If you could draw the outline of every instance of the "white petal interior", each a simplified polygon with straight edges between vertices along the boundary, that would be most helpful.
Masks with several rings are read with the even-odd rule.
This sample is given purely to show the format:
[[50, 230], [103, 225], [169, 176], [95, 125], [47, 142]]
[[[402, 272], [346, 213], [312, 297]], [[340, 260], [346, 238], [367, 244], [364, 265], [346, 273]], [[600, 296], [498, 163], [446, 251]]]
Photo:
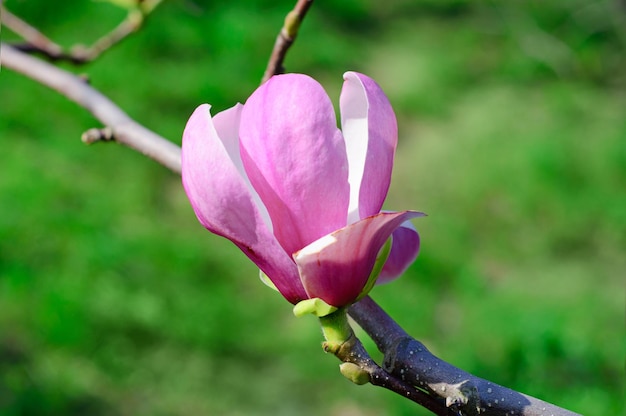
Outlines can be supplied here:
[[[238, 135], [231, 137], [223, 137], [219, 136], [224, 147], [231, 160], [244, 181], [251, 195], [252, 199], [259, 211], [260, 215], [268, 229], [272, 232], [273, 228], [269, 213], [258, 194], [252, 185], [248, 177], [243, 164], [240, 151]], [[237, 111], [238, 105], [221, 113], [222, 117], [228, 117], [228, 121], [229, 125], [235, 124], [239, 124], [239, 118], [240, 112]]]
[[358, 86], [351, 86], [342, 97], [341, 104], [342, 130], [346, 144], [346, 148], [349, 166], [350, 201], [349, 203], [347, 223], [352, 224], [360, 219], [359, 212], [359, 199], [361, 184], [364, 172], [367, 152], [368, 150], [368, 113], [369, 105], [365, 90], [360, 79], [354, 73], [346, 73], [344, 76], [347, 82], [357, 83]]
[[327, 247], [335, 243], [338, 240], [331, 233], [322, 237], [301, 249], [294, 255], [295, 259], [298, 260], [310, 255], [316, 254], [320, 252]]

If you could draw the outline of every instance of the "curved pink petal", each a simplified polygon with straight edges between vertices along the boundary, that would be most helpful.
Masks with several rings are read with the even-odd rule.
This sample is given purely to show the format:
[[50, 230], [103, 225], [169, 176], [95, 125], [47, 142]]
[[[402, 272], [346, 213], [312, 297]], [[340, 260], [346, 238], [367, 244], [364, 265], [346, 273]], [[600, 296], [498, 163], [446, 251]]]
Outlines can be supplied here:
[[279, 244], [266, 225], [244, 178], [237, 169], [238, 159], [238, 119], [243, 106], [237, 105], [211, 118], [209, 105], [205, 104], [196, 109], [186, 125], [183, 135], [182, 152], [182, 177], [183, 185], [196, 215], [203, 226], [212, 232], [227, 238], [237, 245], [272, 281], [284, 297], [294, 304], [306, 298], [306, 294], [299, 280], [296, 265]]
[[349, 223], [380, 212], [390, 184], [394, 156], [397, 143], [397, 121], [389, 100], [375, 81], [365, 75], [354, 72], [346, 72], [344, 76], [344, 82], [340, 100], [342, 129], [346, 144], [350, 170], [349, 179], [351, 190], [349, 214]]
[[347, 158], [342, 136], [336, 125], [335, 113], [327, 94], [318, 82], [307, 76], [299, 74], [286, 74], [273, 77], [256, 90], [244, 105], [241, 118], [240, 135], [241, 155], [248, 177], [267, 208], [274, 227], [273, 232], [285, 251], [292, 253], [321, 237], [346, 225], [349, 194]]
[[419, 251], [420, 243], [420, 239], [419, 235], [411, 223], [410, 221], [405, 222], [392, 233], [392, 245], [390, 254], [377, 280], [377, 284], [389, 282], [402, 274], [416, 258]]
[[340, 307], [352, 303], [360, 294], [366, 283], [371, 272], [380, 249], [395, 229], [408, 219], [425, 215], [421, 213], [409, 211], [390, 213], [382, 213], [366, 218], [323, 237], [293, 255], [298, 268], [303, 285], [309, 298], [320, 298], [330, 305]]

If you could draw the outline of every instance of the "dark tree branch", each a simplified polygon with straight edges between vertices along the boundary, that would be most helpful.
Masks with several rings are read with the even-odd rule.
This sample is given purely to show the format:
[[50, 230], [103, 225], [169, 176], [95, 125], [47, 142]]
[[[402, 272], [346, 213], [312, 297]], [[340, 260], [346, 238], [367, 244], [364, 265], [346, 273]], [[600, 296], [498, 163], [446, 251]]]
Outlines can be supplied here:
[[347, 341], [334, 348], [325, 343], [323, 348], [327, 352], [332, 353], [344, 363], [354, 364], [368, 375], [367, 381], [374, 385], [390, 390], [426, 408], [438, 416], [453, 416], [456, 414], [446, 407], [443, 400], [438, 400], [411, 384], [405, 381], [401, 378], [387, 372], [373, 361], [359, 339], [353, 333]]
[[370, 298], [366, 297], [350, 307], [349, 314], [370, 336], [384, 355], [383, 368], [388, 372], [417, 387], [427, 390], [431, 396], [445, 400], [446, 405], [464, 415], [489, 415], [493, 416], [510, 415], [537, 416], [543, 415], [562, 416], [573, 416], [575, 413], [477, 377], [459, 369], [431, 354], [423, 344], [409, 336], [405, 331]]
[[293, 10], [287, 14], [284, 24], [276, 39], [268, 64], [262, 79], [262, 84], [272, 76], [284, 72], [283, 63], [287, 52], [295, 40], [299, 27], [307, 12], [314, 0], [298, 0]]
[[[122, 110], [107, 97], [84, 81], [84, 79], [44, 61], [26, 54], [4, 43], [0, 43], [0, 63], [4, 66], [56, 91], [88, 110], [97, 119], [110, 130], [108, 136], [116, 141], [142, 153], [177, 173], [181, 172], [180, 159], [180, 148], [176, 145], [134, 121]], [[93, 135], [88, 134], [84, 141], [92, 142]]]

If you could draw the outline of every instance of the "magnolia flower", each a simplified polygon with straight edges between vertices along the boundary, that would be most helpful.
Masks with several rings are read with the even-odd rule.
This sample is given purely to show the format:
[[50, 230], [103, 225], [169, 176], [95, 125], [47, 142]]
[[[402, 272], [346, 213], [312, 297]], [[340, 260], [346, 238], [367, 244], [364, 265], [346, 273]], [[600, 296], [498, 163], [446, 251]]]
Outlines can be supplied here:
[[183, 185], [198, 219], [205, 228], [232, 241], [253, 261], [286, 299], [295, 304], [303, 300], [319, 298], [331, 306], [340, 307], [353, 303], [372, 286], [370, 277], [381, 249], [392, 235], [392, 247], [378, 280], [389, 280], [403, 272], [416, 257], [420, 238], [407, 220], [424, 214], [411, 211], [397, 212], [380, 212], [388, 190], [397, 140], [396, 118], [387, 97], [371, 78], [353, 71], [344, 74], [344, 83], [340, 99], [342, 132], [337, 128], [335, 112], [328, 96], [320, 84], [308, 76], [300, 74], [276, 75], [258, 88], [243, 105], [238, 104], [211, 117], [209, 105], [205, 104], [196, 109], [185, 127], [182, 146], [182, 171]]

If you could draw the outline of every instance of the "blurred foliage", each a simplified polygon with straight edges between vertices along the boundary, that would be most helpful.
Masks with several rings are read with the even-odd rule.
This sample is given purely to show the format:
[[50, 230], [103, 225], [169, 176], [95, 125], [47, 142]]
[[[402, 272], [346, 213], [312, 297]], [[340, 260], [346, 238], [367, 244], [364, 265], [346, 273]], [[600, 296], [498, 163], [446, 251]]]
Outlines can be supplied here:
[[[373, 76], [388, 94], [398, 116], [401, 139], [388, 208], [421, 209], [430, 216], [415, 221], [422, 235], [422, 254], [401, 280], [375, 289], [374, 298], [408, 330], [441, 357], [478, 375], [585, 414], [624, 414], [624, 254], [626, 247], [626, 81], [624, 5], [611, 1], [349, 0], [315, 3], [285, 64], [290, 71], [307, 73], [322, 81], [336, 103], [345, 70], [357, 70]], [[78, 142], [81, 132], [98, 124], [91, 116], [62, 97], [4, 68], [0, 73], [0, 377], [0, 415], [185, 415], [189, 414], [258, 415], [396, 415], [428, 413], [382, 389], [353, 386], [339, 375], [336, 360], [321, 353], [320, 332], [314, 319], [294, 319], [290, 305], [260, 283], [255, 269], [231, 244], [206, 232], [197, 224], [177, 177], [141, 155], [112, 144], [87, 147]], [[89, 74], [93, 84], [143, 124], [178, 143], [186, 118], [199, 103], [211, 102], [215, 112], [246, 99], [258, 83], [290, 1], [232, 1], [169, 0], [155, 11], [144, 29], [88, 66], [68, 69]], [[65, 46], [92, 42], [116, 25], [126, 12], [106, 2], [7, 0], [7, 7]], [[17, 38], [4, 28], [3, 41]]]

